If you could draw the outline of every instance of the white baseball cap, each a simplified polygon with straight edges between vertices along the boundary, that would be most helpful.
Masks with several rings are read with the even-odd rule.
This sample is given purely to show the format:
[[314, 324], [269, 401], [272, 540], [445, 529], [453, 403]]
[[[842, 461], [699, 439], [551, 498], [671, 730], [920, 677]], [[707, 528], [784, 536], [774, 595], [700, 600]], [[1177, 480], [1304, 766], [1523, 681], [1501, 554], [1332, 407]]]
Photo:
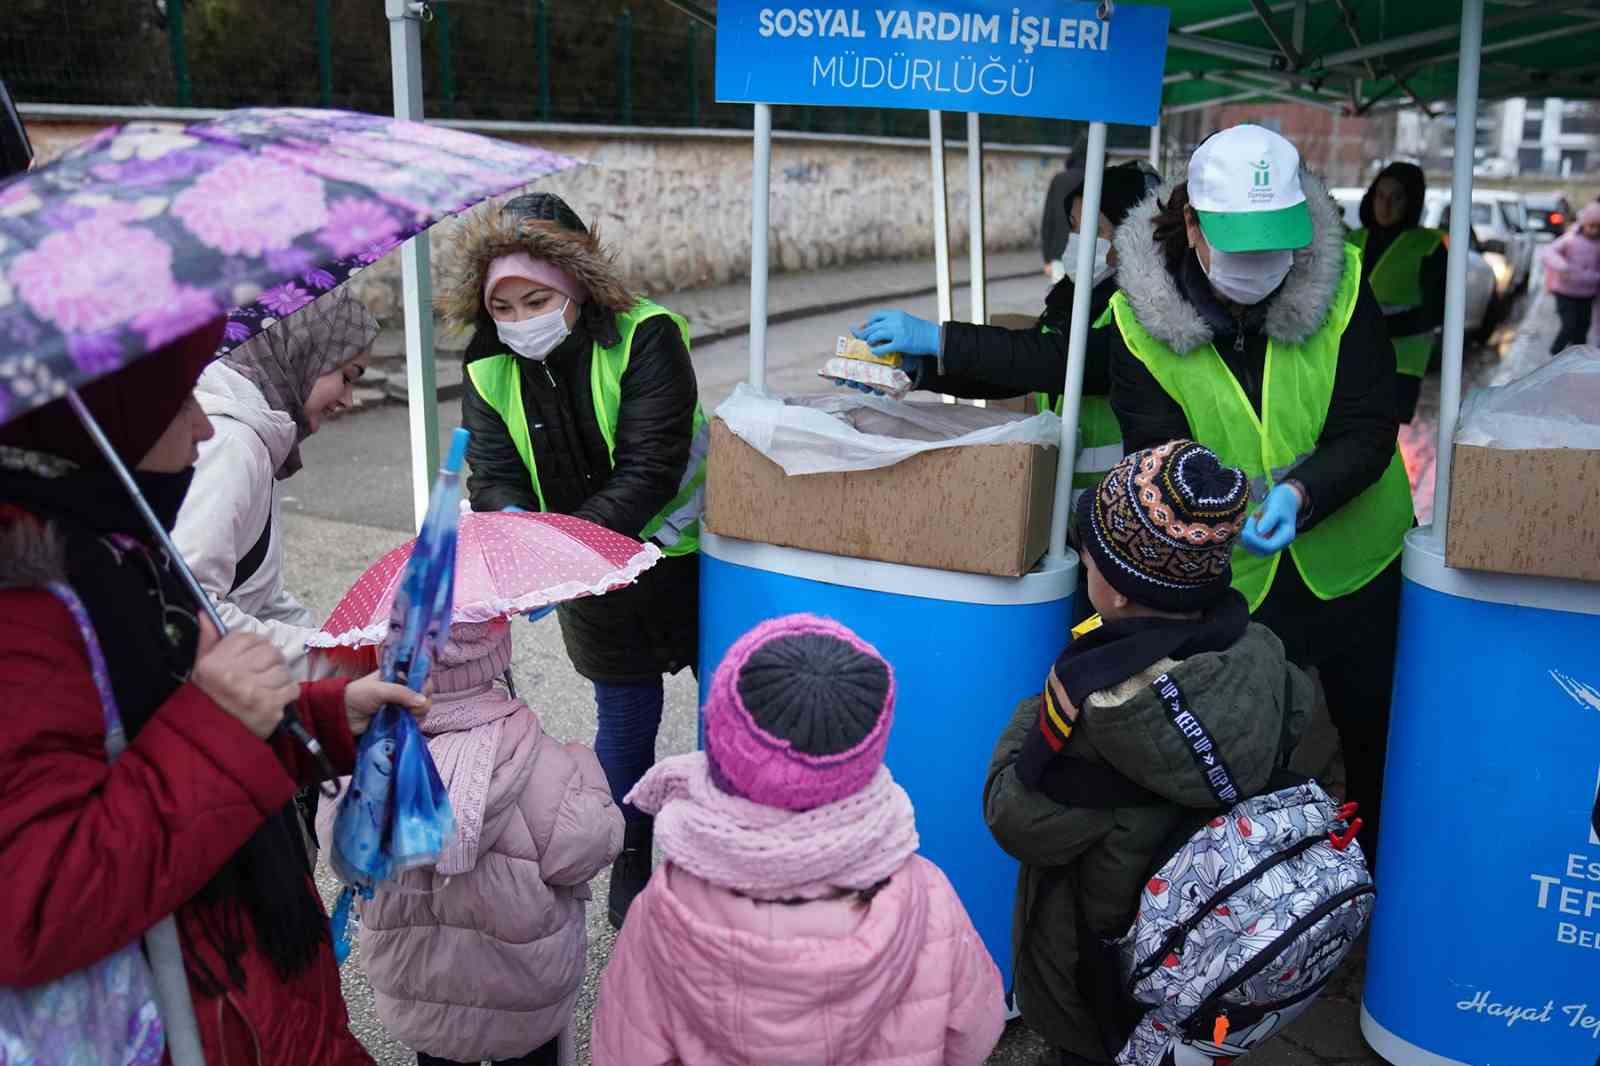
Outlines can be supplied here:
[[1280, 135], [1259, 125], [1243, 124], [1213, 134], [1196, 149], [1188, 164], [1188, 195], [1208, 244], [1225, 253], [1299, 249], [1312, 243], [1313, 225], [1300, 178], [1300, 156], [1294, 145]]

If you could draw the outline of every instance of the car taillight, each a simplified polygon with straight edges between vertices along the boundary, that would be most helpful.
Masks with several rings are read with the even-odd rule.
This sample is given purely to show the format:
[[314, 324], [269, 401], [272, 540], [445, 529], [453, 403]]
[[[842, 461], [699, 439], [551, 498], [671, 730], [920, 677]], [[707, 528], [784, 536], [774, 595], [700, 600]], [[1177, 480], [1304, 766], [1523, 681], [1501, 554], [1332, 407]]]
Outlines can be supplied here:
[[1556, 211], [1549, 214], [1549, 224], [1554, 225], [1562, 225], [1565, 221], [1565, 217], [1562, 212]]

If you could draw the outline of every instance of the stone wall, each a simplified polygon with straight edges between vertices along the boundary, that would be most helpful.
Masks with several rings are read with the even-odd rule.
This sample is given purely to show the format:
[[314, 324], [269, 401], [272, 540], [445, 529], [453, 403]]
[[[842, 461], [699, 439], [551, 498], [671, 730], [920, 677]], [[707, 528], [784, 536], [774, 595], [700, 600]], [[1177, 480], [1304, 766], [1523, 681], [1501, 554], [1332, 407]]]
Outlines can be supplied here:
[[[549, 178], [534, 187], [560, 193], [589, 224], [597, 224], [635, 288], [656, 294], [748, 279], [751, 251], [752, 146], [749, 134], [740, 132], [498, 124], [463, 127], [477, 132], [531, 143], [586, 159], [590, 165]], [[836, 264], [932, 255], [932, 211], [927, 143], [885, 138], [777, 134], [772, 152], [771, 265], [773, 272], [824, 268]], [[1063, 152], [1047, 147], [988, 146], [985, 157], [986, 246], [994, 252], [1024, 247], [1036, 242], [1043, 198], [1051, 177], [1062, 166]], [[24, 108], [31, 136], [41, 157], [51, 156], [109, 123], [136, 116], [110, 112], [88, 117], [74, 108]], [[967, 246], [966, 148], [958, 143], [946, 151], [950, 238], [957, 254]], [[398, 255], [365, 270], [354, 283], [377, 315], [386, 319], [397, 313]], [[451, 253], [450, 226], [437, 227], [431, 249], [435, 262]], [[191, 122], [202, 113], [148, 112], [137, 116]]]

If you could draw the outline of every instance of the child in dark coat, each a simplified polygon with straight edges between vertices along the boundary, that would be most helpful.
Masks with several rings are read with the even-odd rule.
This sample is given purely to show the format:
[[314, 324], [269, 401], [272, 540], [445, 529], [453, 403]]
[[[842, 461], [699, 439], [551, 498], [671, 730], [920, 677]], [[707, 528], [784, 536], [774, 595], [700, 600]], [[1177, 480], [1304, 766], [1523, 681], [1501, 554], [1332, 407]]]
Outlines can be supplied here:
[[1103, 624], [1068, 647], [1048, 675], [1041, 695], [1022, 702], [997, 744], [985, 786], [985, 817], [999, 845], [1022, 862], [1013, 926], [1016, 1002], [1028, 1024], [1052, 1042], [1063, 1066], [1110, 1062], [1115, 1054], [1089, 994], [1094, 947], [1128, 929], [1151, 865], [1186, 817], [1218, 806], [1213, 784], [1154, 683], [1160, 678], [1180, 689], [1187, 710], [1201, 721], [1217, 743], [1243, 799], [1260, 791], [1302, 730], [1314, 701], [1313, 682], [1284, 659], [1282, 644], [1268, 629], [1251, 623], [1245, 599], [1231, 588], [1230, 551], [1246, 519], [1250, 488], [1242, 471], [1222, 466], [1211, 451], [1191, 441], [1176, 441], [1127, 456], [1079, 503], [1076, 528], [1090, 596]]

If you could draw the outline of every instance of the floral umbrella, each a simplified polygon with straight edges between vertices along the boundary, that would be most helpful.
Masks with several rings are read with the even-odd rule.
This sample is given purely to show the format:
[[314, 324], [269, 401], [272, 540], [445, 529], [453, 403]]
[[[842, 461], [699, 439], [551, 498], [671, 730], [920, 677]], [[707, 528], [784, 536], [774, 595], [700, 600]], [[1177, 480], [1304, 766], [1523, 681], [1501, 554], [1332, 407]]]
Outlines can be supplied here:
[[[453, 622], [483, 622], [523, 613], [582, 596], [599, 595], [632, 583], [662, 557], [660, 549], [576, 517], [559, 514], [512, 512], [463, 512], [459, 520], [455, 561]], [[381, 643], [389, 631], [392, 605], [417, 541], [410, 540], [386, 554], [363, 573], [332, 612], [321, 630], [307, 641], [311, 647], [357, 647]]]
[[439, 219], [578, 163], [567, 156], [437, 127], [358, 113], [301, 109], [245, 109], [184, 127], [139, 122], [105, 130], [52, 162], [0, 184], [0, 423], [112, 371], [235, 307], [224, 347], [231, 347], [297, 309]]

